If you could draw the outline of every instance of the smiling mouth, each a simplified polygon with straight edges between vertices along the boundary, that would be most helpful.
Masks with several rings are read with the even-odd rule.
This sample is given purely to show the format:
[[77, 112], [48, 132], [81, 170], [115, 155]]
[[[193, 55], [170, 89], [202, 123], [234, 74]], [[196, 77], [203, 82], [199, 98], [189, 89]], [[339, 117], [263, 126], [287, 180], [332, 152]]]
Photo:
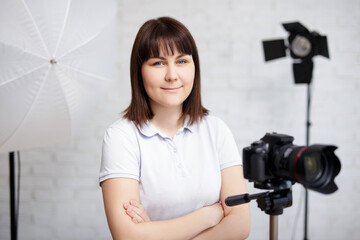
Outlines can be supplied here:
[[181, 88], [183, 87], [181, 85], [180, 87], [168, 88], [160, 88], [166, 91], [176, 91], [180, 89]]

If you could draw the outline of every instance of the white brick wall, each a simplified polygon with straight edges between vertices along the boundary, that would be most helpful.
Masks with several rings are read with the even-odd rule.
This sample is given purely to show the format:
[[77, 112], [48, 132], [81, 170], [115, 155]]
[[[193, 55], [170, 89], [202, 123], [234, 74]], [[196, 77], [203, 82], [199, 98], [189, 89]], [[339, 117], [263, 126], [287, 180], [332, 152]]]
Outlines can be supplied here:
[[[270, 131], [286, 133], [295, 136], [295, 144], [304, 145], [305, 138], [306, 86], [294, 85], [291, 69], [292, 59], [287, 58], [267, 63], [263, 60], [261, 40], [288, 37], [280, 23], [298, 20], [310, 29], [327, 35], [331, 60], [316, 56], [312, 89], [313, 97], [311, 108], [311, 142], [335, 144], [340, 148], [336, 151], [342, 162], [342, 170], [336, 181], [340, 189], [334, 194], [327, 196], [310, 191], [309, 239], [357, 239], [360, 232], [360, 211], [358, 205], [360, 194], [359, 172], [360, 140], [360, 0], [305, 0], [301, 1], [271, 0], [188, 0], [184, 1], [146, 0], [119, 0], [119, 13], [117, 17], [117, 79], [109, 87], [107, 94], [92, 110], [70, 143], [21, 152], [22, 161], [19, 239], [33, 240], [46, 239], [110, 239], [102, 203], [101, 192], [97, 182], [100, 160], [102, 137], [105, 129], [129, 103], [130, 94], [129, 75], [129, 58], [133, 40], [140, 25], [147, 19], [165, 15], [177, 18], [187, 26], [193, 34], [198, 45], [202, 67], [203, 101], [213, 114], [221, 116], [233, 131], [240, 150]], [[296, 184], [293, 190], [293, 206], [284, 210], [284, 214], [279, 217], [279, 239], [291, 239], [293, 230], [297, 231], [294, 239], [303, 239], [303, 209], [298, 209], [303, 193], [302, 188]], [[0, 154], [0, 239], [9, 239], [8, 154]], [[258, 209], [255, 202], [251, 204], [252, 214], [252, 228], [250, 239], [267, 239], [269, 217]], [[250, 192], [259, 192], [248, 183]], [[297, 227], [293, 227], [297, 218]]]

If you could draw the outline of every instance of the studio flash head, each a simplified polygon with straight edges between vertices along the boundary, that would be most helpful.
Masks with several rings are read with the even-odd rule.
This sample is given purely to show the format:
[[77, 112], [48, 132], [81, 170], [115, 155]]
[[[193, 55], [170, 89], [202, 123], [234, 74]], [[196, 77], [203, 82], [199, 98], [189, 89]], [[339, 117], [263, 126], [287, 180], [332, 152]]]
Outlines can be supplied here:
[[288, 51], [293, 59], [294, 59], [293, 68], [294, 79], [296, 84], [311, 83], [314, 64], [312, 60], [314, 56], [318, 55], [329, 58], [329, 53], [327, 41], [327, 37], [325, 35], [321, 35], [315, 31], [310, 31], [303, 25], [299, 22], [282, 23], [282, 25], [289, 34], [288, 39], [275, 39], [263, 41], [263, 45], [265, 61], [269, 61], [280, 58], [286, 57]]
[[264, 137], [248, 146], [243, 149], [243, 163], [244, 177], [250, 181], [255, 182], [255, 187], [265, 189], [270, 189], [284, 181], [289, 180], [294, 184], [296, 182], [300, 183], [306, 188], [316, 191], [320, 193], [329, 194], [334, 192], [338, 189], [333, 179], [339, 174], [341, 167], [340, 161], [334, 152], [338, 147], [331, 145], [321, 145], [297, 146], [292, 143], [294, 139], [292, 136], [275, 133], [267, 133]]

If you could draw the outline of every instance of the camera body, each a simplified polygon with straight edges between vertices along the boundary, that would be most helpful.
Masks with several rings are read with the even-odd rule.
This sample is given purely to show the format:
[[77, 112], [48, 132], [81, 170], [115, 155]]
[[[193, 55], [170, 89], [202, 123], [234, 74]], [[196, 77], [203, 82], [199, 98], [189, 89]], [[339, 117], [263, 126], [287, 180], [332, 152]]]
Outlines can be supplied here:
[[244, 177], [251, 181], [260, 182], [264, 182], [268, 180], [274, 179], [278, 178], [273, 173], [273, 165], [268, 162], [273, 159], [274, 153], [280, 148], [284, 146], [291, 145], [294, 139], [292, 136], [282, 134], [272, 133], [267, 133], [261, 140], [253, 142], [250, 146], [243, 149], [243, 163]]
[[267, 133], [261, 140], [253, 142], [250, 146], [243, 148], [243, 167], [244, 177], [250, 181], [255, 182], [255, 187], [260, 188], [283, 188], [289, 184], [289, 180], [292, 184], [298, 182], [304, 185], [304, 187], [326, 194], [336, 191], [337, 187], [334, 181], [335, 176], [339, 173], [341, 166], [340, 162], [334, 152], [337, 147], [330, 145], [322, 145], [298, 146], [293, 144], [294, 138], [288, 135], [275, 133]]

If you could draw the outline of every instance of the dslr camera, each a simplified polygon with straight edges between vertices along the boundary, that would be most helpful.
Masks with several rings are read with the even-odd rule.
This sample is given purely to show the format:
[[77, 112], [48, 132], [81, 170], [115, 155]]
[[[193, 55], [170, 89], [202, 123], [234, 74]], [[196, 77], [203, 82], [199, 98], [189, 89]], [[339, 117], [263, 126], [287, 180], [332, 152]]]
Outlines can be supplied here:
[[338, 147], [331, 145], [321, 145], [299, 146], [293, 144], [294, 137], [288, 135], [275, 133], [267, 133], [261, 140], [253, 142], [250, 146], [243, 148], [243, 170], [245, 178], [254, 183], [255, 187], [263, 189], [281, 188], [281, 184], [290, 180], [293, 185], [296, 182], [300, 183], [306, 188], [325, 194], [329, 194], [334, 192], [338, 189], [333, 179], [340, 173], [341, 166], [340, 161], [334, 152]]

